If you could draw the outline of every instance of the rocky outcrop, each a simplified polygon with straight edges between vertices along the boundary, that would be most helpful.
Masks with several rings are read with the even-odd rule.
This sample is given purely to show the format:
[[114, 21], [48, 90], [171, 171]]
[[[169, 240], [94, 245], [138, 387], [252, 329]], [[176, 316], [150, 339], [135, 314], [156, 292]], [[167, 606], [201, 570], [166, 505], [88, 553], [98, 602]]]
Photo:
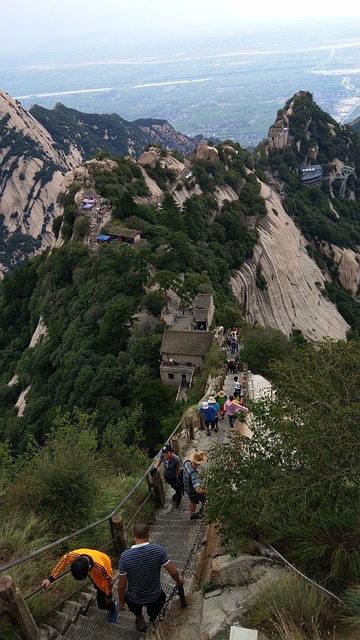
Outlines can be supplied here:
[[[63, 186], [63, 173], [68, 169], [80, 161], [79, 153], [72, 148], [68, 154], [58, 150], [50, 135], [39, 122], [16, 101], [4, 92], [0, 92], [0, 135], [1, 139], [0, 156], [1, 169], [0, 176], [0, 211], [3, 216], [2, 223], [10, 235], [17, 232], [34, 239], [37, 249], [43, 249], [53, 244], [52, 220], [63, 212], [57, 203], [57, 197]], [[23, 258], [22, 248], [15, 252], [9, 249], [9, 256], [3, 256], [3, 263], [0, 267], [1, 275]]]
[[196, 149], [195, 155], [197, 160], [208, 160], [218, 162], [219, 160], [218, 150], [214, 147], [208, 145], [202, 144]]
[[360, 258], [359, 254], [350, 249], [342, 248], [335, 245], [327, 245], [323, 244], [322, 251], [332, 259], [334, 263], [338, 268], [339, 272], [339, 279], [343, 288], [351, 291], [352, 295], [356, 296], [359, 290], [360, 278]]
[[[47, 328], [43, 321], [43, 317], [40, 317], [36, 328], [32, 336], [31, 340], [29, 344], [29, 348], [33, 348], [43, 339], [45, 339], [47, 332]], [[15, 407], [18, 411], [18, 417], [22, 417], [26, 408], [26, 397], [32, 387], [29, 385], [24, 389], [22, 390], [15, 404]], [[10, 387], [19, 383], [19, 378], [17, 374], [15, 374], [8, 383], [9, 388]]]
[[[186, 636], [187, 640], [229, 640], [231, 627], [248, 628], [246, 621], [246, 615], [251, 608], [254, 598], [259, 591], [271, 582], [275, 583], [279, 580], [288, 577], [289, 573], [276, 559], [242, 553], [236, 556], [230, 555], [220, 555], [218, 551], [213, 559], [209, 558], [210, 563], [208, 580], [201, 579], [203, 587], [202, 591], [198, 590], [195, 577], [192, 586], [187, 594], [187, 609], [180, 609], [177, 599], [170, 602], [170, 612], [158, 625], [159, 638], [169, 637], [173, 640], [183, 640]], [[258, 630], [258, 640], [266, 640], [264, 635]], [[202, 570], [199, 562], [197, 566], [196, 573]], [[205, 544], [208, 545], [209, 527]], [[214, 550], [207, 549], [211, 556]]]
[[160, 154], [160, 150], [156, 148], [152, 148], [142, 153], [138, 160], [139, 165], [143, 167], [147, 165], [152, 166], [154, 166], [158, 160], [160, 160], [161, 155]]
[[241, 553], [237, 556], [229, 555], [220, 555], [212, 560], [210, 580], [213, 590], [205, 594], [202, 613], [201, 638], [209, 640], [224, 640], [228, 638], [231, 626], [240, 627], [245, 626], [245, 615], [256, 592], [271, 580], [276, 581], [287, 575], [287, 571], [277, 562], [269, 558]]
[[141, 130], [149, 136], [152, 141], [161, 144], [164, 148], [177, 149], [181, 154], [189, 153], [194, 150], [196, 143], [184, 135], [175, 130], [167, 121], [153, 122], [150, 121], [149, 125], [143, 124], [143, 120], [134, 121], [134, 124], [138, 124]]
[[[161, 166], [171, 169], [176, 173], [176, 181], [169, 185], [169, 191], [173, 196], [178, 205], [182, 207], [186, 199], [196, 195], [202, 194], [201, 188], [195, 181], [189, 168], [188, 163], [181, 161], [170, 153], [164, 155], [157, 147], [152, 147], [141, 155], [138, 161], [143, 173], [150, 195], [147, 197], [136, 197], [135, 201], [139, 203], [146, 203], [159, 204], [163, 198], [164, 194], [155, 181], [149, 177], [146, 171], [146, 165], [154, 166], [156, 162], [160, 162]], [[226, 200], [233, 201], [238, 199], [238, 194], [228, 185], [216, 186], [213, 194], [218, 203], [220, 209]], [[199, 148], [203, 147], [212, 151], [215, 150], [217, 160], [218, 158], [218, 153], [216, 149], [201, 144]], [[192, 183], [190, 188], [188, 182]], [[178, 187], [179, 183], [181, 186], [180, 190]]]
[[[234, 294], [244, 308], [247, 321], [253, 324], [259, 324], [272, 327], [290, 335], [293, 329], [301, 330], [304, 336], [312, 341], [318, 341], [328, 337], [335, 339], [345, 339], [349, 326], [331, 302], [323, 296], [321, 290], [327, 277], [305, 251], [307, 242], [292, 220], [285, 212], [278, 194], [273, 192], [271, 199], [266, 201], [267, 214], [259, 224], [259, 242], [255, 248], [252, 260], [247, 262], [243, 266], [231, 280], [231, 284]], [[267, 283], [266, 289], [259, 289], [256, 283], [258, 266]], [[268, 193], [268, 187], [262, 183], [261, 192], [264, 198]]]

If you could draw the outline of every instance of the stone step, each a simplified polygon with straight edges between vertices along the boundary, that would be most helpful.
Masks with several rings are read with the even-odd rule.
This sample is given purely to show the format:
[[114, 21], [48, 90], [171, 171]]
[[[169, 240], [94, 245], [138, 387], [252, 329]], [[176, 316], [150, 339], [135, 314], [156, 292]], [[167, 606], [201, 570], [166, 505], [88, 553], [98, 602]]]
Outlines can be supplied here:
[[66, 613], [59, 611], [53, 611], [46, 619], [49, 626], [54, 628], [60, 635], [65, 633], [71, 623], [71, 619]]
[[128, 629], [132, 631], [135, 630], [135, 615], [128, 611], [123, 612], [119, 612], [119, 616], [117, 624], [115, 625], [107, 623], [107, 619], [108, 613], [99, 609], [95, 606], [91, 606], [88, 610], [86, 617], [91, 620], [96, 620], [102, 625], [104, 621], [109, 625], [111, 630], [115, 627], [119, 627]]
[[72, 600], [68, 600], [64, 603], [63, 603], [59, 609], [60, 612], [68, 616], [69, 620], [69, 624], [75, 622], [79, 614], [84, 612], [86, 610], [83, 606], [81, 602], [79, 602]]
[[100, 617], [79, 616], [77, 623], [70, 626], [67, 632], [67, 640], [104, 640], [104, 638], [118, 640], [144, 640], [144, 634], [137, 631], [135, 627], [135, 617], [131, 615], [131, 621], [128, 616], [127, 619], [120, 617], [125, 614], [120, 614], [119, 619], [117, 624], [111, 624], [107, 622], [107, 613], [101, 612], [103, 615]]
[[88, 609], [90, 605], [94, 603], [96, 600], [96, 594], [95, 589], [91, 592], [81, 591], [77, 593], [74, 599], [81, 604], [82, 610], [81, 608], [81, 613], [85, 613]]
[[52, 627], [47, 624], [43, 623], [42, 623], [38, 625], [39, 635], [38, 640], [56, 640], [54, 639], [58, 637], [58, 632]]
[[42, 624], [41, 623], [38, 627], [39, 633], [38, 639], [36, 640], [68, 640], [65, 636], [61, 635], [59, 635], [57, 631], [53, 628], [48, 625]]

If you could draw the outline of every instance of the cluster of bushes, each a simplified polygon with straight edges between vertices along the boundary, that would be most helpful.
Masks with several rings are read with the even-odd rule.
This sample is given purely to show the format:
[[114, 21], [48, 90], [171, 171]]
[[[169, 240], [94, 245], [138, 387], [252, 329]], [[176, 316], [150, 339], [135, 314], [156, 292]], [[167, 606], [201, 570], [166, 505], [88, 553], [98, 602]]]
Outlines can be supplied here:
[[[105, 198], [109, 199], [113, 202], [127, 193], [132, 196], [147, 196], [149, 193], [146, 183], [140, 168], [135, 162], [128, 161], [123, 158], [116, 158], [117, 167], [111, 170], [106, 170], [94, 165], [88, 167], [95, 181], [97, 192]], [[101, 159], [101, 154], [97, 154], [97, 158]]]
[[7, 271], [7, 273], [11, 273], [20, 267], [26, 262], [28, 254], [33, 253], [34, 249], [39, 247], [41, 243], [41, 239], [35, 239], [31, 236], [24, 234], [18, 229], [11, 234], [4, 223], [4, 215], [0, 213], [0, 261]]
[[172, 185], [176, 180], [176, 171], [166, 166], [162, 166], [159, 160], [157, 160], [154, 166], [148, 165], [150, 164], [145, 165], [146, 171], [150, 178], [154, 180], [160, 188], [164, 191], [168, 190], [169, 185]]

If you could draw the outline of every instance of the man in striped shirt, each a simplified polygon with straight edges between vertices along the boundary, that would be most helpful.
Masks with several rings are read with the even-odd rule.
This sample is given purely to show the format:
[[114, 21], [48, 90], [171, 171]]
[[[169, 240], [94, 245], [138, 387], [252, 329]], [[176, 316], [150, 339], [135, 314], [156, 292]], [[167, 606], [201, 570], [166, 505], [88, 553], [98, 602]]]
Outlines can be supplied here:
[[149, 526], [146, 522], [137, 522], [134, 527], [133, 532], [135, 543], [131, 548], [124, 551], [120, 556], [118, 587], [120, 611], [125, 611], [125, 603], [128, 608], [136, 617], [136, 626], [139, 631], [146, 632], [146, 623], [141, 609], [146, 605], [148, 616], [153, 623], [161, 610], [166, 600], [166, 595], [162, 589], [160, 579], [160, 572], [163, 565], [178, 586], [183, 585], [184, 579], [169, 558], [164, 548], [160, 545], [149, 542], [150, 533]]

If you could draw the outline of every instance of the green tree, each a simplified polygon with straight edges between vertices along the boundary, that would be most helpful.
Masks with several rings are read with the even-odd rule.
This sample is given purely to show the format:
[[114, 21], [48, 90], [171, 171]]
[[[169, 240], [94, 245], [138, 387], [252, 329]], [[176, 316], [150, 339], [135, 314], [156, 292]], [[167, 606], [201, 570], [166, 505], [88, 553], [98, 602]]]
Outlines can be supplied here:
[[98, 341], [102, 349], [115, 355], [126, 346], [130, 333], [130, 329], [133, 318], [133, 308], [132, 301], [123, 296], [120, 300], [112, 304], [108, 310], [99, 322], [99, 328], [100, 326]]
[[74, 240], [77, 241], [82, 241], [89, 234], [90, 230], [90, 219], [86, 217], [82, 216], [83, 217], [79, 217], [75, 220], [74, 227]]
[[293, 343], [281, 332], [272, 328], [256, 325], [251, 327], [244, 327], [242, 335], [244, 342], [244, 348], [242, 354], [242, 360], [248, 364], [250, 370], [258, 374], [268, 377], [271, 371], [271, 361], [287, 357], [294, 347]]
[[165, 303], [165, 309], [167, 313], [169, 309], [168, 298], [168, 293], [170, 289], [174, 290], [175, 292], [181, 287], [181, 283], [179, 279], [177, 274], [169, 270], [158, 270], [150, 282], [150, 284], [158, 284], [163, 294]]
[[272, 543], [293, 562], [310, 574], [340, 588], [350, 582], [358, 583], [360, 579], [360, 523], [359, 518], [360, 474], [358, 454], [358, 425], [360, 418], [360, 406], [358, 390], [360, 382], [360, 355], [358, 344], [339, 342], [325, 342], [314, 347], [308, 343], [295, 350], [286, 358], [275, 363], [271, 371], [276, 393], [275, 399], [258, 403], [252, 406], [253, 438], [246, 443], [246, 456], [237, 436], [231, 443], [217, 448], [209, 473], [209, 513], [213, 519], [219, 518], [224, 533], [228, 536], [250, 536]]
[[148, 312], [155, 316], [159, 316], [164, 305], [164, 296], [162, 292], [158, 290], [150, 292], [144, 296], [143, 301], [143, 305]]
[[[27, 463], [18, 477], [16, 485], [10, 495], [10, 499], [17, 499], [23, 509], [30, 509], [36, 505], [40, 513], [45, 513], [53, 529], [53, 535], [59, 535], [89, 523], [94, 512], [95, 501], [99, 487], [98, 483], [100, 467], [97, 463], [97, 436], [95, 426], [96, 415], [87, 415], [74, 408], [72, 412], [61, 414], [59, 411], [44, 445], [40, 448], [36, 446], [29, 449]], [[93, 473], [96, 467], [98, 473]]]

